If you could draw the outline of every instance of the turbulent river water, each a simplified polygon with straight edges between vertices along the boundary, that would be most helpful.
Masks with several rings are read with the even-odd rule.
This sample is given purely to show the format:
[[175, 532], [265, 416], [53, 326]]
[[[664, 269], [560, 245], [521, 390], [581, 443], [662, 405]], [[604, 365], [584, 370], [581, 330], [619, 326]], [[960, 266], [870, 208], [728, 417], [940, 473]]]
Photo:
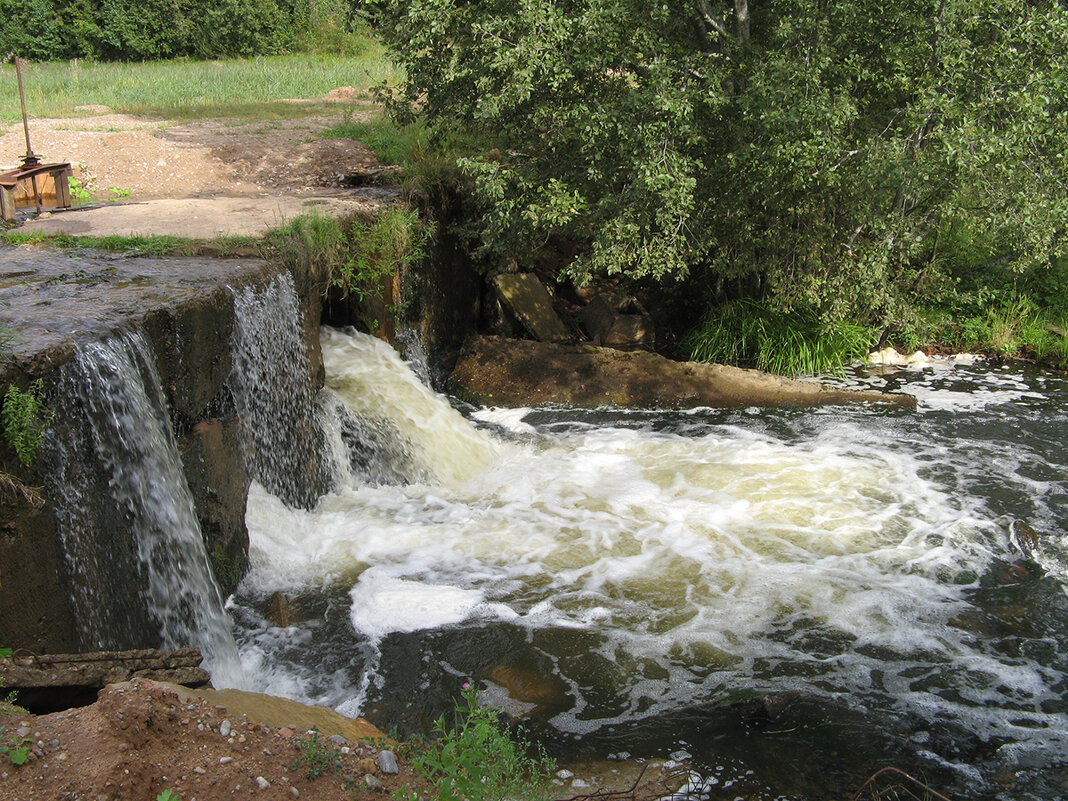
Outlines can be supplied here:
[[[687, 413], [458, 408], [429, 390], [387, 345], [360, 334], [324, 329], [322, 339], [328, 380], [317, 410], [334, 486], [311, 510], [292, 507], [255, 484], [247, 510], [253, 568], [230, 603], [243, 664], [258, 689], [328, 704], [404, 731], [423, 730], [454, 702], [463, 681], [476, 681], [486, 700], [523, 715], [532, 734], [558, 756], [684, 756], [701, 774], [710, 798], [841, 798], [881, 765], [894, 764], [961, 798], [1056, 798], [1068, 795], [1068, 595], [1068, 452], [1068, 383], [1061, 376], [962, 363], [840, 379], [847, 384], [909, 392], [920, 400], [917, 412], [867, 406], [810, 410], [698, 410]], [[287, 597], [289, 621], [270, 620], [266, 608]]]

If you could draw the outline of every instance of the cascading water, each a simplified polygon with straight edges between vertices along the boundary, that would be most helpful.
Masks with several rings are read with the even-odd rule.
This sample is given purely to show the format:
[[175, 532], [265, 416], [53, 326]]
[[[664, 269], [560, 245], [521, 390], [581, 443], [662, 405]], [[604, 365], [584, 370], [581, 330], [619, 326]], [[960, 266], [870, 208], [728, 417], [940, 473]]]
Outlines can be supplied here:
[[[1056, 798], [1068, 761], [1068, 596], [1064, 593], [1067, 466], [1062, 443], [1068, 428], [1068, 383], [1058, 378], [959, 367], [854, 380], [920, 396], [918, 414], [870, 407], [811, 410], [698, 410], [691, 413], [474, 410], [476, 427], [425, 387], [386, 345], [359, 334], [323, 330], [338, 481], [313, 510], [295, 509], [258, 487], [248, 507], [252, 568], [236, 599], [243, 657], [271, 690], [370, 714], [384, 724], [424, 730], [450, 703], [464, 677], [476, 677], [499, 700], [508, 675], [543, 678], [530, 721], [559, 753], [651, 755], [685, 751], [706, 777], [710, 798], [819, 798], [843, 795], [878, 766], [891, 763], [921, 772], [964, 798]], [[291, 595], [297, 615], [283, 628], [259, 611], [276, 591]]]
[[243, 424], [243, 439], [249, 471], [254, 480], [290, 505], [308, 507], [314, 503], [318, 481], [317, 434], [307, 351], [303, 340], [299, 303], [291, 276], [284, 272], [263, 289], [246, 288], [234, 293], [235, 325], [232, 346], [232, 371], [228, 383]]
[[216, 686], [238, 686], [243, 679], [229, 620], [211, 575], [197, 518], [171, 430], [151, 348], [139, 334], [127, 334], [83, 347], [73, 361], [63, 367], [59, 384], [57, 424], [47, 447], [53, 483], [50, 494], [56, 506], [58, 524], [72, 580], [75, 611], [86, 649], [143, 647], [154, 643], [163, 648], [200, 646]]

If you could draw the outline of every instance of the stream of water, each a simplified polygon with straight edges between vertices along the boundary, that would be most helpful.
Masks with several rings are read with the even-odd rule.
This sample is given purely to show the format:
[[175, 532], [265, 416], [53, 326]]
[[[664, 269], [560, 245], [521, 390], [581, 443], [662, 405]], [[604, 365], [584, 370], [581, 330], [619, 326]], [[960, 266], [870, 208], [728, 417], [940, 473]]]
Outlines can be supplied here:
[[[809, 410], [697, 410], [689, 413], [465, 409], [462, 413], [427, 388], [387, 345], [360, 334], [324, 329], [322, 338], [328, 381], [317, 409], [335, 486], [310, 509], [298, 508], [255, 484], [248, 506], [252, 569], [231, 604], [244, 666], [264, 690], [337, 707], [407, 731], [423, 730], [453, 702], [463, 681], [477, 681], [487, 701], [522, 714], [534, 734], [559, 756], [685, 756], [703, 774], [709, 798], [821, 798], [842, 796], [884, 763], [909, 769], [962, 798], [1057, 798], [1068, 794], [1066, 527], [1068, 515], [1068, 383], [1061, 376], [963, 364], [845, 378], [842, 383], [909, 392], [920, 399], [917, 412], [868, 407]], [[284, 596], [289, 620], [270, 620], [265, 610]]]

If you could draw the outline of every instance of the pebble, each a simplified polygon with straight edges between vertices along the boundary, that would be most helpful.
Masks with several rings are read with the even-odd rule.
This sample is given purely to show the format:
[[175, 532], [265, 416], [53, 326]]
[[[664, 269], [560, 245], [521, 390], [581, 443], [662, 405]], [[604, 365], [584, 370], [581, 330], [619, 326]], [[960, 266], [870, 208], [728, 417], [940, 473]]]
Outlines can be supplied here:
[[561, 769], [554, 774], [560, 779], [565, 780], [570, 779], [574, 777], [574, 773], [570, 771], [565, 769]]
[[229, 736], [231, 731], [231, 723], [228, 719], [224, 719], [220, 725], [219, 732], [221, 736], [225, 738]]
[[290, 790], [291, 795], [295, 798], [299, 798], [300, 792], [299, 794], [299, 790], [295, 787], [291, 787]]
[[292, 738], [295, 734], [295, 730], [288, 726], [286, 726], [279, 729], [277, 733], [280, 736], [284, 738]]
[[347, 746], [347, 741], [343, 736], [336, 734], [330, 736], [329, 740], [332, 743], [339, 746]]
[[52, 739], [50, 745], [54, 748], [58, 748], [61, 744], [59, 739]]
[[31, 730], [29, 727], [22, 726], [16, 730], [16, 734], [21, 738], [26, 737], [30, 734]]
[[57, 760], [63, 762], [61, 761], [66, 761], [68, 759], [68, 755], [66, 752], [62, 752], [55, 756]]
[[199, 775], [203, 775], [207, 773], [206, 769], [200, 766], [196, 766], [195, 768], [194, 766], [194, 773], [198, 774]]
[[233, 758], [228, 756], [224, 757], [219, 758], [219, 764], [228, 764], [232, 762], [233, 762]]
[[397, 774], [399, 770], [395, 756], [392, 751], [384, 750], [378, 753], [378, 764], [382, 772], [388, 774]]
[[571, 787], [574, 789], [579, 789], [586, 788], [590, 787], [589, 783], [581, 779], [577, 778], [571, 782]]
[[268, 789], [271, 785], [270, 782], [261, 776], [257, 776], [255, 780], [258, 787], [262, 790]]

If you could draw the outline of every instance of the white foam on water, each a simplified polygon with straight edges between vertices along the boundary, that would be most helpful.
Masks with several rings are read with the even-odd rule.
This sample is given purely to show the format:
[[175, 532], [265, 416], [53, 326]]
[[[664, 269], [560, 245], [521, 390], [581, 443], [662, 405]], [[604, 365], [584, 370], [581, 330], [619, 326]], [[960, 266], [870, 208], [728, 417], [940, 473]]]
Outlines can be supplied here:
[[522, 434], [534, 434], [538, 432], [535, 427], [525, 422], [524, 418], [532, 411], [526, 407], [514, 408], [491, 407], [478, 409], [471, 414], [472, 419], [498, 426], [513, 433]]
[[[497, 441], [475, 430], [440, 397], [428, 391], [383, 344], [351, 333], [323, 332], [324, 354], [333, 391], [364, 415], [386, 417], [408, 440], [435, 478], [398, 486], [341, 485], [310, 511], [286, 509], [256, 490], [248, 514], [254, 569], [248, 580], [264, 593], [276, 587], [340, 582], [350, 588], [352, 624], [368, 638], [487, 620], [508, 620], [533, 632], [562, 629], [589, 640], [590, 654], [613, 668], [602, 676], [565, 676], [577, 700], [575, 708], [552, 719], [555, 727], [578, 734], [607, 721], [632, 719], [691, 700], [697, 675], [705, 694], [781, 664], [776, 686], [854, 693], [893, 691], [901, 707], [932, 716], [951, 713], [985, 736], [1017, 732], [999, 708], [1004, 685], [1018, 694], [1014, 720], [1053, 726], [1055, 717], [1038, 711], [1052, 680], [1033, 664], [994, 656], [956, 621], [980, 575], [1008, 549], [1007, 531], [967, 497], [939, 485], [931, 475], [950, 454], [904, 423], [873, 426], [864, 416], [838, 419], [829, 410], [814, 435], [785, 441], [758, 428], [694, 421], [689, 435], [581, 423], [540, 432], [517, 413], [484, 409], [477, 418], [525, 435], [521, 441]], [[960, 666], [966, 691], [950, 701], [909, 677], [917, 665]], [[627, 696], [618, 712], [595, 723], [582, 718], [586, 705], [578, 688], [603, 681], [606, 691]], [[1010, 375], [990, 381], [1001, 402], [1022, 391]], [[642, 672], [651, 663], [664, 678], [650, 681]], [[574, 661], [561, 670], [582, 671]]]
[[372, 337], [324, 328], [321, 337], [328, 386], [355, 412], [370, 418], [388, 417], [402, 435], [418, 445], [420, 461], [442, 484], [453, 485], [488, 465], [495, 456], [495, 444], [492, 439], [472, 428], [462, 416], [418, 379], [389, 345]]
[[355, 629], [376, 641], [391, 633], [404, 633], [444, 627], [461, 623], [475, 616], [482, 618], [508, 618], [517, 616], [506, 605], [486, 603], [483, 592], [455, 586], [437, 584], [393, 577], [381, 568], [371, 568], [362, 574], [350, 593], [352, 601], [351, 619]]

